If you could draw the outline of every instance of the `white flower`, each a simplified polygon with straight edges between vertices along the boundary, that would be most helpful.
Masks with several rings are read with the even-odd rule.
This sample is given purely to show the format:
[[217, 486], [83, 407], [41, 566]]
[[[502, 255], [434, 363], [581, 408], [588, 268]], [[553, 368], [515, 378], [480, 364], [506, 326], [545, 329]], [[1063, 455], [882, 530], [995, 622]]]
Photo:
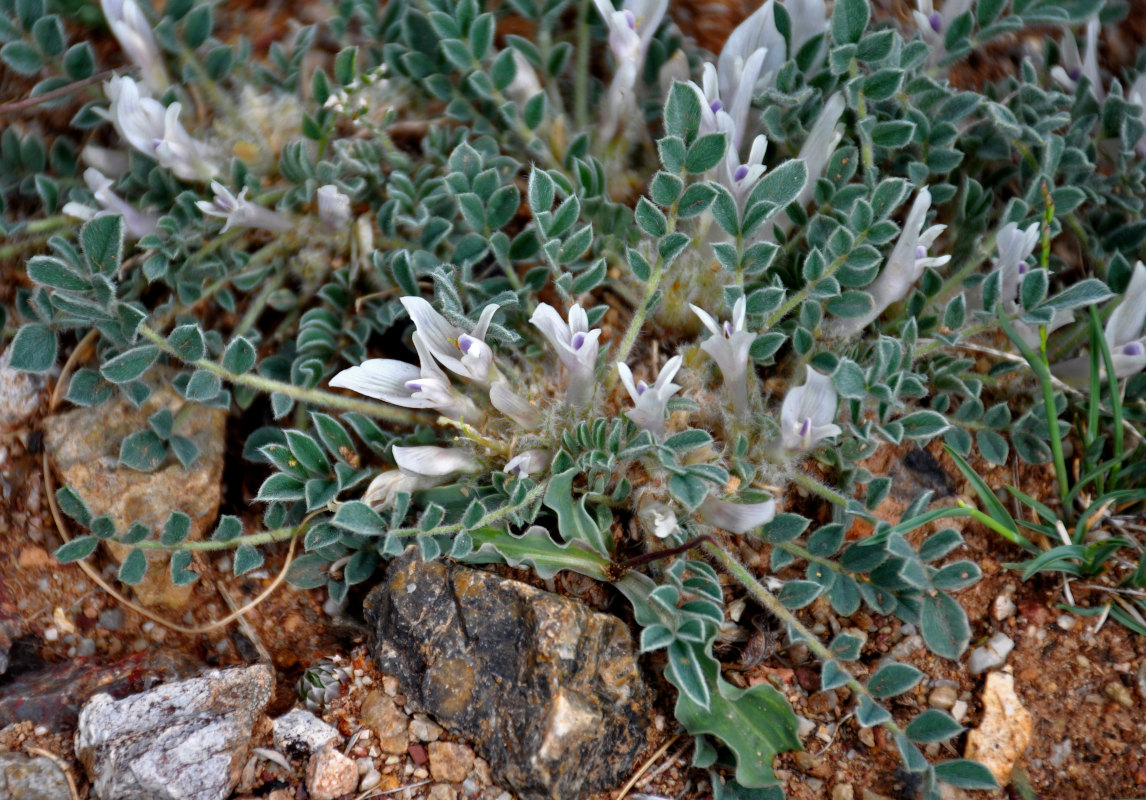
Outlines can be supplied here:
[[105, 82], [105, 91], [111, 103], [109, 109], [98, 112], [112, 123], [121, 137], [137, 150], [154, 159], [163, 167], [170, 170], [181, 179], [194, 182], [210, 180], [218, 171], [209, 159], [207, 147], [191, 137], [179, 121], [181, 103], [173, 103], [166, 108], [157, 100], [141, 94], [137, 83], [129, 77], [121, 76]]
[[415, 332], [412, 339], [420, 360], [420, 368], [408, 363], [391, 359], [370, 359], [357, 366], [343, 370], [332, 378], [329, 385], [336, 388], [345, 388], [376, 399], [406, 408], [431, 408], [450, 418], [478, 424], [483, 420], [484, 416], [471, 400], [454, 390], [447, 375], [439, 368], [423, 342], [419, 333]]
[[222, 184], [213, 180], [210, 187], [214, 193], [214, 201], [196, 201], [196, 205], [203, 214], [220, 218], [226, 221], [222, 232], [235, 228], [256, 228], [279, 232], [286, 232], [294, 229], [295, 223], [289, 218], [246, 199], [248, 188], [244, 187], [237, 197]]
[[392, 450], [395, 461], [399, 469], [408, 475], [435, 478], [449, 478], [461, 473], [474, 473], [481, 470], [481, 464], [470, 451], [460, 448], [451, 448], [435, 446], [394, 446]]
[[361, 499], [373, 508], [383, 510], [392, 506], [398, 494], [404, 492], [410, 494], [440, 485], [460, 473], [472, 473], [480, 470], [481, 465], [471, 454], [458, 448], [446, 448], [430, 446], [400, 447], [395, 445], [392, 452], [399, 469], [384, 471], [374, 478]]
[[638, 518], [645, 530], [662, 539], [666, 538], [679, 530], [679, 525], [675, 511], [665, 503], [654, 501], [642, 503], [638, 512]]
[[1085, 31], [1086, 41], [1084, 54], [1081, 58], [1072, 32], [1066, 31], [1061, 43], [1062, 64], [1051, 68], [1051, 77], [1070, 93], [1074, 93], [1077, 89], [1080, 78], [1086, 76], [1099, 102], [1104, 101], [1105, 95], [1098, 69], [1097, 56], [1097, 41], [1101, 26], [1096, 15], [1088, 21]]
[[533, 405], [513, 392], [507, 383], [503, 380], [493, 383], [490, 388], [489, 395], [491, 404], [504, 415], [526, 430], [532, 430], [538, 428], [542, 422], [541, 412]]
[[567, 324], [553, 307], [545, 303], [541, 303], [530, 318], [531, 324], [538, 328], [554, 349], [565, 368], [567, 375], [566, 399], [569, 404], [579, 408], [590, 404], [596, 388], [596, 364], [599, 348], [600, 329], [589, 330], [586, 313], [579, 304], [574, 304], [570, 310]]
[[788, 56], [784, 39], [775, 26], [774, 0], [768, 0], [731, 32], [719, 55], [716, 69], [719, 80], [719, 92], [721, 97], [730, 98], [736, 95], [741, 83], [740, 76], [748, 73], [745, 69], [750, 57], [759, 50], [764, 50], [765, 58], [756, 71], [748, 90], [752, 96], [758, 95], [762, 82], [770, 82], [772, 76], [783, 64]]
[[436, 486], [444, 481], [438, 479], [419, 476], [408, 475], [399, 470], [386, 470], [375, 477], [368, 486], [361, 500], [376, 510], [385, 510], [392, 506], [398, 494], [404, 492], [409, 494]]
[[401, 302], [414, 323], [428, 349], [443, 366], [462, 377], [475, 381], [483, 386], [499, 380], [500, 376], [493, 362], [493, 352], [484, 340], [490, 324], [498, 309], [497, 305], [491, 304], [484, 307], [472, 333], [467, 333], [450, 323], [432, 307], [430, 303], [421, 297], [408, 296], [401, 298]]
[[510, 459], [506, 464], [503, 471], [518, 477], [526, 476], [540, 472], [548, 467], [552, 454], [549, 450], [541, 449], [530, 449], [519, 454]]
[[826, 168], [836, 147], [842, 138], [842, 132], [838, 124], [846, 107], [843, 92], [837, 92], [827, 99], [797, 157], [806, 163], [808, 174], [807, 181], [796, 201], [801, 205], [805, 205], [811, 200], [816, 183]]
[[746, 412], [748, 400], [747, 381], [749, 349], [757, 334], [746, 331], [746, 300], [741, 296], [734, 305], [732, 322], [720, 323], [705, 311], [694, 305], [689, 306], [713, 335], [700, 346], [718, 365], [731, 398], [734, 411], [739, 414]]
[[609, 30], [609, 45], [616, 61], [614, 77], [607, 92], [603, 117], [600, 126], [600, 135], [610, 138], [616, 133], [627, 113], [635, 104], [636, 84], [643, 68], [649, 45], [667, 8], [668, 0], [627, 0], [619, 11], [607, 0], [594, 0], [595, 7]]
[[927, 266], [940, 266], [950, 261], [951, 256], [929, 257], [926, 250], [945, 229], [946, 225], [935, 225], [923, 230], [923, 225], [932, 199], [927, 188], [923, 187], [919, 191], [906, 220], [898, 240], [880, 274], [865, 290], [873, 299], [873, 308], [863, 317], [836, 320], [833, 326], [833, 333], [838, 336], [850, 336], [862, 330], [882, 313], [887, 307], [905, 297]]
[[621, 361], [616, 365], [622, 381], [634, 404], [634, 408], [624, 414], [639, 427], [650, 432], [655, 437], [659, 439], [664, 433], [664, 422], [667, 400], [682, 387], [672, 382], [682, 363], [682, 356], [676, 355], [664, 364], [654, 384], [650, 386], [642, 380], [635, 383], [630, 368]]
[[[755, 88], [767, 55], [767, 48], [760, 47], [746, 57], [743, 63], [736, 63], [740, 73], [736, 81], [727, 81], [719, 74], [718, 67], [706, 62], [702, 71], [702, 87], [691, 84], [700, 94], [702, 101], [702, 121], [700, 134], [724, 130], [730, 134], [729, 145], [732, 149], [738, 149], [743, 141]], [[721, 85], [729, 83], [735, 85], [735, 91], [730, 97], [721, 95]]]
[[708, 524], [738, 534], [744, 534], [769, 522], [775, 517], [776, 505], [774, 500], [757, 503], [736, 503], [715, 498], [710, 496], [701, 504], [699, 511], [701, 518]]
[[[821, 177], [842, 137], [842, 127], [839, 123], [846, 106], [843, 94], [838, 92], [828, 98], [819, 114], [798, 154], [797, 158], [805, 162], [807, 170], [807, 179], [800, 193], [794, 202], [804, 208], [812, 199], [817, 181]], [[757, 241], [772, 241], [773, 231], [777, 227], [786, 234], [792, 227], [792, 220], [786, 214], [767, 222], [753, 238]]]
[[[996, 237], [998, 255], [994, 263], [1001, 276], [1001, 299], [1005, 313], [1012, 317], [1020, 315], [1023, 311], [1019, 294], [1022, 278], [1031, 268], [1027, 260], [1031, 255], [1039, 240], [1040, 226], [1036, 221], [1023, 230], [1019, 229], [1017, 223], [1012, 222], [1001, 228]], [[1033, 347], [1039, 344], [1041, 336], [1038, 327], [1032, 326], [1019, 319], [1014, 319], [1011, 323], [1016, 332], [1026, 344]], [[1048, 334], [1072, 322], [1074, 318], [1073, 312], [1056, 309], [1050, 323], [1045, 326]]]
[[122, 150], [105, 148], [92, 144], [86, 144], [81, 152], [81, 158], [86, 164], [113, 179], [118, 179], [126, 173], [131, 165], [128, 154]]
[[742, 163], [737, 150], [730, 144], [723, 161], [718, 179], [732, 194], [741, 209], [752, 190], [765, 173], [766, 167], [762, 164], [767, 148], [767, 136], [760, 134], [754, 138], [748, 159]]
[[[1136, 374], [1146, 368], [1146, 333], [1143, 329], [1146, 318], [1146, 264], [1139, 260], [1134, 267], [1130, 282], [1123, 297], [1109, 317], [1104, 328], [1104, 337], [1110, 352], [1116, 378], [1125, 378]], [[1089, 379], [1090, 356], [1082, 356], [1054, 365], [1053, 372], [1064, 380], [1072, 382]]]
[[327, 229], [333, 233], [341, 231], [347, 224], [351, 216], [351, 209], [350, 198], [339, 190], [334, 184], [321, 186], [317, 191], [318, 211], [319, 217]]
[[536, 72], [530, 62], [517, 50], [511, 48], [515, 71], [515, 77], [505, 91], [506, 96], [519, 105], [523, 105], [530, 99], [543, 90]]
[[119, 197], [111, 188], [114, 182], [95, 168], [87, 168], [84, 173], [84, 179], [100, 206], [98, 210], [77, 202], [67, 202], [62, 209], [64, 214], [86, 221], [95, 217], [110, 214], [119, 214], [124, 218], [125, 234], [131, 238], [138, 239], [157, 231], [158, 216], [140, 211]]
[[931, 0], [917, 0], [917, 9], [912, 12], [914, 19], [923, 39], [935, 49], [932, 59], [945, 52], [945, 32], [950, 23], [970, 8], [971, 0], [946, 0], [940, 11], [936, 11]]
[[785, 448], [791, 451], [809, 450], [823, 439], [840, 434], [843, 430], [834, 423], [838, 406], [838, 396], [831, 378], [807, 366], [805, 383], [801, 386], [790, 389], [783, 402], [781, 412], [782, 443]]
[[150, 24], [135, 0], [101, 0], [101, 6], [111, 31], [130, 60], [139, 67], [144, 78], [152, 92], [159, 94], [166, 90], [169, 84], [169, 79], [156, 43]]

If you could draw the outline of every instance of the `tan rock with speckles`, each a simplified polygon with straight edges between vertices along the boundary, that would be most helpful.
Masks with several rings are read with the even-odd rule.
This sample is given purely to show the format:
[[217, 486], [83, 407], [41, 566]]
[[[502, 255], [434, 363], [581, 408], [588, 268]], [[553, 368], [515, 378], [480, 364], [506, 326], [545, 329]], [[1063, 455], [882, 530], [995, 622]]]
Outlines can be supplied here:
[[328, 745], [313, 755], [309, 760], [306, 773], [306, 787], [311, 800], [333, 800], [343, 795], [355, 792], [358, 784], [358, 775], [357, 766], [354, 761], [337, 750], [332, 746]]
[[987, 767], [1001, 786], [1007, 784], [1015, 764], [1029, 746], [1033, 730], [1033, 717], [1022, 705], [1014, 690], [1014, 676], [1003, 672], [991, 672], [987, 677], [982, 698], [984, 709], [981, 725], [969, 733], [965, 753], [966, 758], [979, 761]]
[[407, 717], [388, 696], [377, 690], [370, 691], [362, 704], [361, 718], [378, 737], [378, 746], [384, 753], [396, 755], [406, 754], [408, 745], [407, 727], [409, 722]]
[[464, 781], [474, 764], [475, 755], [472, 749], [466, 745], [446, 742], [432, 742], [428, 745], [430, 774], [437, 781], [453, 783], [459, 783]]
[[[220, 503], [227, 411], [194, 405], [181, 415], [188, 403], [166, 383], [169, 375], [156, 371], [151, 395], [138, 410], [120, 396], [96, 407], [76, 409], [44, 420], [45, 445], [61, 477], [61, 483], [74, 487], [96, 516], [108, 514], [122, 533], [135, 521], [160, 531], [172, 511], [183, 511], [192, 519], [188, 541], [201, 540], [214, 523]], [[169, 409], [178, 421], [171, 434], [189, 438], [199, 449], [198, 459], [186, 469], [171, 454], [154, 472], [144, 473], [119, 465], [121, 441], [130, 434], [148, 430], [148, 418], [162, 409]], [[145, 550], [149, 565], [146, 577], [132, 589], [144, 605], [183, 608], [190, 596], [193, 586], [176, 587], [171, 583], [166, 566], [169, 556], [165, 551]], [[121, 561], [132, 548], [108, 542], [113, 557]]]

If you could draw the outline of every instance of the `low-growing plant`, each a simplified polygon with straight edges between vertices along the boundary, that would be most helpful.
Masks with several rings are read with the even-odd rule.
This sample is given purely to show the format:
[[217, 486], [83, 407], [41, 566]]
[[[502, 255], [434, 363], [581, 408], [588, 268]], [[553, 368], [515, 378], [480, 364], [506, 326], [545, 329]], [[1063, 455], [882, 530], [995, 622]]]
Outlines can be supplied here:
[[[799, 747], [795, 714], [769, 683], [739, 690], [726, 680], [713, 648], [732, 597], [756, 603], [823, 662], [823, 688], [848, 688], [860, 726], [886, 726], [928, 800], [939, 797], [937, 780], [972, 789], [996, 785], [984, 766], [961, 759], [931, 763], [918, 746], [954, 738], [964, 729], [943, 711], [893, 715], [887, 703], [925, 678], [913, 665], [892, 663], [859, 681], [864, 634], [848, 628], [821, 642], [797, 613], [822, 597], [841, 618], [866, 608], [917, 626], [929, 650], [948, 660], [962, 656], [972, 631], [954, 594], [980, 578], [953, 527], [909, 539], [926, 522], [972, 516], [1022, 536], [989, 490], [980, 493], [987, 509], [929, 509], [931, 493], [917, 496], [894, 524], [875, 516], [892, 483], [866, 466], [877, 447], [943, 439], [962, 469], [974, 449], [986, 463], [1065, 461], [1053, 424], [1064, 401], [1043, 373], [1079, 350], [1089, 325], [1072, 314], [1125, 291], [1146, 237], [1142, 208], [1143, 78], [1098, 73], [1097, 27], [1118, 20], [1122, 5], [1031, 0], [925, 3], [912, 30], [873, 20], [868, 1], [767, 0], [709, 61], [665, 19], [665, 0], [556, 0], [335, 2], [329, 19], [256, 53], [249, 39], [215, 39], [213, 4], [178, 0], [158, 14], [132, 0], [103, 0], [104, 17], [130, 63], [104, 82], [89, 42], [68, 43], [76, 24], [39, 0], [0, 0], [0, 57], [13, 72], [40, 80], [13, 112], [85, 100], [65, 133], [14, 123], [0, 137], [3, 258], [30, 255], [7, 335], [12, 367], [47, 374], [68, 354], [65, 399], [78, 406], [145, 402], [161, 378], [187, 402], [122, 440], [120, 464], [142, 472], [199, 457], [177, 422], [201, 406], [227, 409], [247, 436], [243, 456], [263, 471], [261, 531], [225, 514], [209, 541], [190, 541], [187, 515], [175, 511], [160, 532], [136, 524], [123, 531], [67, 486], [55, 500], [85, 531], [56, 551], [61, 562], [88, 558], [103, 540], [130, 545], [119, 579], [141, 581], [148, 549], [171, 550], [171, 581], [193, 583], [192, 552], [230, 549], [236, 575], [263, 564], [262, 547], [298, 538], [305, 552], [289, 568], [295, 586], [325, 589], [335, 604], [411, 543], [426, 557], [525, 566], [544, 579], [566, 569], [612, 585], [631, 602], [642, 652], [664, 651], [664, 675], [677, 688], [676, 718], [696, 740], [695, 765], [731, 764], [735, 780], [713, 782], [718, 796], [780, 796], [772, 757]], [[1032, 25], [1057, 28], [1059, 41], [1025, 55], [1006, 76], [971, 90], [951, 84], [951, 67]], [[1084, 480], [1109, 494], [1129, 476], [1117, 437], [1111, 465], [1096, 433], [1099, 397], [1092, 390]], [[1026, 403], [1031, 375], [1017, 368], [1002, 330], [1024, 355], [1038, 342], [1044, 404]], [[1125, 370], [1146, 367], [1138, 330], [1108, 348]], [[1076, 241], [1085, 256], [1067, 261], [1050, 245]], [[744, 565], [745, 547], [767, 555], [767, 570]], [[1025, 411], [1015, 420], [1003, 392], [1014, 391]], [[1081, 59], [1074, 38], [1081, 25], [1092, 31]], [[1138, 416], [1140, 384], [1123, 407]]]

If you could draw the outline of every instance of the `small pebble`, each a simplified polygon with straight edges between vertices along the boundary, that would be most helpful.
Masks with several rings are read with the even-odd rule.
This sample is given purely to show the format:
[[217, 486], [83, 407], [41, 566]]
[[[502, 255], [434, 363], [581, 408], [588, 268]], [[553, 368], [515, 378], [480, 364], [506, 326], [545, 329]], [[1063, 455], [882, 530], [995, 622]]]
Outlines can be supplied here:
[[913, 636], [918, 632], [916, 626], [911, 623], [904, 623], [899, 627], [899, 632], [905, 637]]
[[951, 715], [956, 722], [962, 722], [969, 709], [968, 702], [959, 699], [953, 706], [950, 711]]
[[1143, 700], [1146, 700], [1146, 659], [1143, 659], [1139, 664], [1136, 673], [1136, 680], [1138, 691]]
[[1128, 688], [1124, 686], [1121, 682], [1116, 680], [1108, 683], [1104, 687], [1104, 693], [1112, 700], [1122, 706], [1131, 709], [1136, 705], [1133, 696]]
[[94, 655], [96, 651], [96, 646], [94, 640], [90, 638], [82, 638], [79, 642], [76, 648], [76, 655], [80, 657], [88, 657]]
[[929, 703], [932, 707], [943, 710], [948, 711], [952, 709], [958, 700], [956, 688], [948, 685], [941, 685], [932, 690], [929, 697]]
[[1007, 656], [1014, 647], [1014, 642], [1005, 634], [997, 631], [988, 641], [985, 645], [974, 649], [971, 653], [968, 660], [968, 668], [972, 675], [977, 675], [1001, 665], [1005, 662]]
[[1070, 756], [1072, 751], [1072, 741], [1068, 738], [1061, 742], [1052, 746], [1051, 756], [1048, 760], [1051, 765], [1056, 768], [1061, 767]]
[[50, 732], [48, 727], [41, 725], [33, 729], [33, 734], [38, 737], [45, 736]]
[[104, 611], [99, 614], [98, 623], [100, 627], [108, 631], [114, 632], [120, 630], [124, 624], [125, 618], [124, 612], [118, 608], [113, 608]]
[[1009, 618], [1015, 614], [1016, 610], [1016, 605], [1013, 599], [1013, 589], [1010, 591], [1005, 591], [997, 596], [994, 601], [992, 607], [992, 615], [996, 621], [1000, 622]]
[[375, 788], [381, 781], [382, 777], [381, 773], [374, 769], [372, 769], [362, 775], [359, 784], [358, 791], [362, 792]]
[[59, 630], [53, 626], [46, 629], [43, 634], [44, 641], [54, 642], [59, 639]]
[[804, 739], [812, 733], [816, 727], [815, 723], [803, 716], [797, 715], [797, 721], [798, 725], [797, 732], [798, 738]]
[[1057, 618], [1056, 624], [1061, 630], [1070, 631], [1075, 627], [1076, 621], [1073, 616], [1064, 613]]

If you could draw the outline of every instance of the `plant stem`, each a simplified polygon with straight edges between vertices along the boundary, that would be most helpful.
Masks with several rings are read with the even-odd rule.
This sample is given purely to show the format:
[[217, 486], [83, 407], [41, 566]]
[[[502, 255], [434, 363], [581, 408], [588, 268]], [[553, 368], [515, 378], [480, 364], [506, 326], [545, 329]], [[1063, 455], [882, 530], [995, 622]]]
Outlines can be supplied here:
[[838, 492], [824, 485], [810, 476], [798, 470], [794, 469], [788, 472], [786, 476], [790, 481], [848, 511], [871, 521], [876, 521], [875, 516], [863, 509], [857, 507], [853, 500]]
[[[612, 360], [616, 362], [626, 362], [647, 317], [649, 303], [657, 290], [664, 274], [666, 265], [664, 257], [658, 252], [657, 260], [645, 285], [645, 290], [641, 299], [635, 310], [618, 348], [616, 357]], [[679, 201], [675, 201], [668, 212], [665, 236], [672, 234], [676, 227]], [[606, 388], [611, 388], [616, 382], [618, 373], [614, 370], [610, 370], [606, 379]], [[684, 178], [686, 174], [682, 171], [678, 177]]]
[[[837, 257], [828, 267], [819, 279], [810, 281], [779, 308], [773, 312], [764, 325], [758, 332], [762, 334], [767, 332], [790, 312], [799, 306], [810, 294], [818, 282], [832, 276], [845, 262], [851, 250]], [[866, 231], [857, 236], [852, 248], [853, 249], [862, 244], [867, 238]]]
[[[811, 651], [824, 662], [835, 660], [835, 655], [818, 638], [813, 632], [809, 629], [769, 591], [733, 556], [722, 547], [711, 542], [704, 542], [704, 549], [718, 561], [722, 568], [736, 579], [748, 592], [759, 605], [779, 619], [798, 634]], [[865, 686], [845, 671], [848, 677], [845, 685], [857, 695], [865, 695], [874, 700]], [[882, 725], [894, 734], [903, 731], [890, 719]]]
[[[400, 409], [395, 409], [378, 403], [345, 396], [318, 389], [308, 389], [252, 373], [237, 374], [225, 369], [219, 364], [208, 359], [200, 359], [189, 363], [193, 366], [211, 373], [232, 384], [247, 386], [266, 393], [276, 392], [289, 397], [295, 401], [348, 412], [358, 413], [399, 425], [431, 424], [434, 420], [427, 415]], [[145, 325], [140, 327], [139, 333], [169, 355], [182, 360], [179, 352], [169, 345], [162, 335]]]
[[16, 256], [27, 250], [40, 246], [48, 239], [53, 231], [79, 223], [78, 220], [62, 215], [30, 221], [25, 227], [26, 232], [34, 235], [16, 241], [0, 249], [0, 260], [5, 260]]
[[247, 535], [224, 541], [213, 540], [184, 542], [174, 545], [168, 545], [156, 540], [150, 540], [139, 542], [132, 546], [143, 549], [203, 551], [216, 551], [236, 548], [244, 544], [259, 546], [289, 539], [300, 531], [300, 527], [286, 527]]
[[588, 78], [590, 66], [590, 28], [588, 20], [590, 0], [580, 0], [578, 4], [577, 26], [578, 34], [578, 50], [576, 70], [574, 78], [574, 95], [575, 117], [578, 129], [583, 131], [588, 125]]
[[432, 535], [455, 534], [468, 529], [478, 529], [489, 526], [494, 522], [498, 522], [513, 513], [529, 506], [541, 496], [548, 486], [547, 482], [543, 481], [528, 492], [518, 503], [491, 510], [476, 522], [470, 525], [464, 525], [460, 523], [441, 525], [425, 530], [416, 527], [410, 528], [396, 528], [389, 531], [390, 535], [404, 537], [415, 536], [421, 534]]

